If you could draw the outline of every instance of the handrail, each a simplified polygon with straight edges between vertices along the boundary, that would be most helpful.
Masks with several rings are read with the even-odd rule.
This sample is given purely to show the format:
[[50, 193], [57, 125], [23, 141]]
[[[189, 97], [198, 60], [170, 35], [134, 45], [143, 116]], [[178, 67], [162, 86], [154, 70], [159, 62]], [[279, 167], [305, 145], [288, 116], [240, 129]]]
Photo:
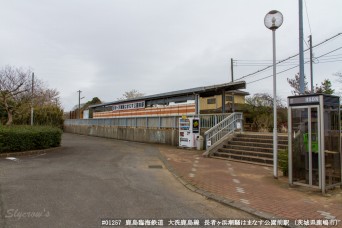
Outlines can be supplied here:
[[235, 112], [230, 115], [214, 126], [210, 129], [208, 130], [204, 133], [206, 145], [206, 149], [208, 153], [210, 149], [210, 148], [214, 148], [216, 146], [220, 143], [221, 143], [222, 139], [226, 137], [234, 132], [238, 129], [242, 132], [242, 126], [243, 114], [239, 112]]

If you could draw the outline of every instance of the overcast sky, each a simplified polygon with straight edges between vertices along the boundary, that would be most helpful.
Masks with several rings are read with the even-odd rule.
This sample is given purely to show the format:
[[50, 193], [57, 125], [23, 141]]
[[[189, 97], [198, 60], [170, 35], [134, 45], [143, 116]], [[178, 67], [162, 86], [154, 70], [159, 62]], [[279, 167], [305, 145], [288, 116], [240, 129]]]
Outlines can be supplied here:
[[[272, 33], [264, 25], [264, 17], [269, 10], [278, 9], [284, 16], [284, 23], [277, 31], [277, 59], [279, 60], [298, 53], [298, 0], [241, 0], [237, 1], [229, 0], [52, 0], [48, 1], [38, 0], [1, 0], [0, 9], [0, 66], [9, 65], [33, 69], [36, 76], [60, 92], [62, 105], [68, 111], [79, 102], [77, 90], [81, 90], [86, 102], [96, 96], [107, 102], [116, 100], [126, 91], [134, 89], [147, 95], [201, 86], [230, 82], [230, 58], [237, 60], [234, 72], [236, 79], [262, 68], [261, 64], [272, 62]], [[303, 0], [304, 10], [304, 39], [312, 33], [314, 45], [342, 32], [342, 0]], [[334, 72], [342, 72], [342, 48], [317, 60], [314, 66], [314, 83], [320, 83], [323, 79], [328, 78], [335, 82]], [[243, 79], [247, 82], [246, 91], [252, 94], [263, 92], [272, 93], [272, 77], [253, 83], [248, 83], [273, 74], [272, 69]], [[297, 68], [278, 75], [278, 95], [285, 98], [292, 93], [285, 78], [292, 77], [300, 70]], [[319, 56], [342, 47], [342, 34], [314, 49], [314, 55]], [[288, 62], [286, 66], [278, 67], [279, 72], [298, 63], [298, 57], [294, 61]], [[305, 64], [305, 75], [310, 76], [309, 66]], [[341, 86], [334, 82], [334, 89], [339, 90]]]

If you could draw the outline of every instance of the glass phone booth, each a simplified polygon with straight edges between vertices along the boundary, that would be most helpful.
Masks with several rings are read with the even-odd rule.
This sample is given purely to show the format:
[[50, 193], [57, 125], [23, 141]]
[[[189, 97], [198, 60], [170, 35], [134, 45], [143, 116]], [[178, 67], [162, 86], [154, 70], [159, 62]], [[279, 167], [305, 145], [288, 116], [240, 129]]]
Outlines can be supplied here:
[[340, 117], [340, 98], [336, 96], [317, 94], [309, 94], [311, 95], [292, 96], [288, 97], [288, 114], [289, 170], [289, 181], [290, 185], [301, 185], [321, 189], [323, 194], [329, 189], [339, 185], [341, 186], [341, 140]]

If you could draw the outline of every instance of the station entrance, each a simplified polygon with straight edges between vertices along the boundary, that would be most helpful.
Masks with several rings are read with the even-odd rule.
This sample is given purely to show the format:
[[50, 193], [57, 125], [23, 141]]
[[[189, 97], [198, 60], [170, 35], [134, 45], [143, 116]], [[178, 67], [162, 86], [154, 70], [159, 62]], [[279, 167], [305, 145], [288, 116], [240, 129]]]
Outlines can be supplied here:
[[321, 189], [323, 194], [328, 189], [336, 186], [341, 185], [341, 148], [340, 125], [340, 98], [334, 96], [318, 94], [288, 97], [288, 101], [289, 107], [288, 111], [289, 135], [289, 183], [292, 185], [301, 185]]

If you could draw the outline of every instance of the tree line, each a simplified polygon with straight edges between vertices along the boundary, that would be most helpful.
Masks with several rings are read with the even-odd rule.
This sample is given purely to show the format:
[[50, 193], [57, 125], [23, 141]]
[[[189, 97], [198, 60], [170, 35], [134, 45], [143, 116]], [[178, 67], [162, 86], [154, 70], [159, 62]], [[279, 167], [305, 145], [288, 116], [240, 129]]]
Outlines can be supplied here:
[[[31, 114], [31, 106], [34, 110], [34, 125], [48, 125], [61, 127], [63, 124], [63, 111], [59, 99], [59, 92], [55, 89], [48, 88], [45, 83], [36, 77], [32, 80], [32, 75], [33, 73], [31, 69], [27, 69], [7, 65], [0, 69], [0, 124], [11, 125], [13, 124], [18, 125], [25, 125], [30, 124]], [[32, 83], [34, 87], [32, 91]]]
[[[242, 110], [244, 113], [246, 119], [246, 123], [250, 125], [250, 130], [255, 131], [267, 132], [271, 132], [273, 128], [273, 98], [270, 94], [264, 93], [258, 93], [246, 98], [246, 103], [242, 106]], [[283, 132], [287, 132], [287, 109], [285, 101], [278, 97], [277, 98], [277, 128]], [[329, 94], [331, 95], [337, 93], [332, 87], [332, 82], [328, 79], [324, 79], [319, 85], [317, 84], [315, 85], [313, 93]], [[294, 95], [299, 95], [299, 74], [296, 74], [294, 78], [288, 78], [287, 80], [292, 89], [291, 93]], [[304, 76], [305, 85], [304, 94], [312, 94], [308, 87], [308, 84]], [[342, 73], [335, 73], [337, 83], [342, 83]]]

